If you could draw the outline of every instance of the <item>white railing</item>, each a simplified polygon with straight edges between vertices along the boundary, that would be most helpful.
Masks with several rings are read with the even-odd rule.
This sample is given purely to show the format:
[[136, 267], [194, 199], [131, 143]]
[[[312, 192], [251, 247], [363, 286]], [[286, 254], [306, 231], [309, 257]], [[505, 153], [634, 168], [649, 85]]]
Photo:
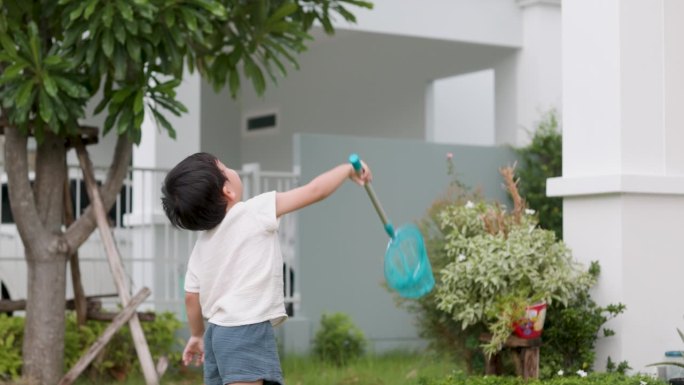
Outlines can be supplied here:
[[[146, 309], [160, 311], [172, 311], [184, 320], [184, 300], [183, 283], [187, 260], [196, 239], [196, 233], [173, 228], [163, 214], [160, 201], [161, 185], [167, 170], [148, 168], [131, 168], [113, 208], [109, 213], [115, 239], [123, 261], [132, 293], [147, 285], [153, 292], [142, 307]], [[13, 299], [26, 298], [26, 270], [23, 247], [15, 226], [10, 219], [4, 170], [2, 170], [2, 188], [0, 192], [0, 219], [0, 278], [9, 289]], [[100, 235], [96, 230], [79, 250], [79, 259], [83, 285], [87, 295], [111, 294], [116, 292]], [[286, 304], [290, 312], [298, 310], [300, 297], [294, 278], [297, 270], [296, 245], [296, 217], [291, 215], [281, 218], [279, 234], [281, 241], [284, 263]], [[249, 164], [239, 173], [243, 181], [245, 199], [262, 192], [273, 190], [281, 191], [295, 187], [299, 181], [296, 173], [290, 173], [261, 171], [257, 165]], [[80, 168], [70, 166], [69, 175], [76, 218], [80, 216], [88, 201]], [[96, 169], [96, 179], [104, 180], [106, 169]], [[71, 277], [68, 278], [67, 298], [72, 298]], [[116, 298], [104, 299], [105, 305], [116, 306]]]

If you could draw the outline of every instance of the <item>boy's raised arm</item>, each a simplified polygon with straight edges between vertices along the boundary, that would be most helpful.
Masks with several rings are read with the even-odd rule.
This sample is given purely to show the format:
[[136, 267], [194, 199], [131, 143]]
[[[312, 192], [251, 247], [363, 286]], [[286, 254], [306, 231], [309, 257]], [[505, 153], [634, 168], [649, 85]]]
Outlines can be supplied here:
[[276, 213], [277, 217], [297, 210], [317, 202], [329, 196], [342, 185], [347, 178], [351, 178], [355, 182], [362, 185], [372, 180], [372, 174], [366, 164], [362, 162], [362, 170], [359, 176], [354, 170], [351, 164], [342, 164], [318, 176], [305, 185], [296, 188], [285, 192], [278, 192], [276, 195]]

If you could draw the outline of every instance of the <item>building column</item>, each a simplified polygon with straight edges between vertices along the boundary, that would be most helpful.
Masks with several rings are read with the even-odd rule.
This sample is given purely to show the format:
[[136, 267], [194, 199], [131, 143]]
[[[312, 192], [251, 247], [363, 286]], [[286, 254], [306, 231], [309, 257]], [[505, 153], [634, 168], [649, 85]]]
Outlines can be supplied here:
[[677, 0], [574, 0], [563, 3], [563, 61], [563, 177], [548, 180], [548, 195], [564, 197], [564, 237], [575, 257], [586, 264], [597, 259], [601, 265], [601, 276], [593, 296], [599, 305], [622, 302], [627, 308], [626, 312], [607, 324], [617, 335], [598, 339], [596, 369], [604, 371], [608, 356], [615, 362], [626, 360], [634, 371], [656, 372], [646, 364], [661, 361], [665, 351], [683, 349], [676, 328], [684, 329], [684, 303], [680, 297], [684, 290], [684, 255], [682, 248], [684, 205], [684, 23], [684, 2]]
[[182, 288], [170, 288], [171, 276], [177, 274], [179, 279], [184, 276], [184, 271], [179, 271], [173, 264], [187, 261], [192, 240], [188, 232], [180, 232], [172, 228], [164, 214], [161, 205], [161, 187], [166, 170], [170, 169], [187, 155], [200, 151], [201, 95], [201, 78], [197, 72], [191, 74], [187, 73], [177, 90], [178, 100], [187, 107], [188, 112], [178, 117], [161, 108], [159, 109], [176, 130], [176, 139], [172, 139], [164, 128], [158, 125], [148, 110], [142, 125], [142, 139], [139, 146], [134, 147], [132, 163], [136, 170], [131, 177], [132, 181], [132, 211], [126, 218], [126, 224], [131, 227], [131, 248], [129, 257], [133, 258], [131, 277], [136, 287], [148, 286], [153, 292], [148, 301], [155, 303], [155, 310], [162, 311], [168, 310], [179, 311], [168, 307], [168, 297], [182, 298]]
[[517, 106], [515, 113], [515, 127], [510, 122], [501, 122], [507, 125], [508, 135], [497, 142], [503, 142], [521, 146], [530, 142], [531, 136], [543, 114], [552, 109], [559, 110], [561, 102], [561, 0], [516, 0], [521, 12], [522, 28], [522, 47], [516, 55], [515, 66], [516, 87], [514, 96]]

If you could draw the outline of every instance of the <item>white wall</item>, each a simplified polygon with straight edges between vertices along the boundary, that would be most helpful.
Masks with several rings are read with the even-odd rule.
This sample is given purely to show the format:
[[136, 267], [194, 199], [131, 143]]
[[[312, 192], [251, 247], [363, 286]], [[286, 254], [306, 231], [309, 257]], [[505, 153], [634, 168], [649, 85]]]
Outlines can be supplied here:
[[[295, 278], [302, 295], [301, 312], [286, 323], [285, 346], [291, 346], [291, 338], [306, 339], [305, 348], [318, 328], [321, 314], [328, 312], [345, 312], [362, 329], [369, 341], [370, 351], [379, 353], [398, 349], [405, 351], [424, 347], [424, 342], [417, 335], [415, 315], [396, 304], [394, 296], [384, 287], [383, 260], [388, 239], [365, 191], [352, 183], [346, 183], [329, 198], [298, 212], [298, 242], [299, 274]], [[479, 190], [486, 199], [506, 201], [506, 192], [502, 189], [498, 168], [515, 160], [515, 154], [509, 147], [488, 147], [426, 143], [421, 140], [391, 139], [374, 139], [346, 136], [303, 134], [298, 136], [298, 159], [301, 163], [301, 179], [307, 182], [324, 171], [344, 161], [351, 152], [357, 152], [373, 167], [375, 191], [389, 219], [397, 227], [420, 220], [434, 201], [443, 198], [451, 179], [447, 172], [446, 153], [454, 153], [453, 161], [460, 181]], [[293, 337], [290, 333], [290, 327], [303, 318], [307, 321]]]
[[426, 119], [427, 140], [437, 143], [448, 143], [474, 145], [494, 145], [496, 141], [495, 137], [494, 100], [494, 70], [485, 70], [472, 73], [436, 80], [428, 89]]
[[[86, 107], [85, 114], [86, 118], [81, 120], [81, 124], [89, 126], [93, 126], [98, 128], [100, 134], [99, 143], [88, 146], [88, 149], [92, 163], [96, 167], [109, 167], [111, 163], [117, 139], [116, 128], [114, 128], [105, 136], [102, 135], [104, 127], [104, 122], [107, 116], [107, 109], [98, 115], [93, 115], [93, 111], [101, 99], [101, 92], [89, 101]], [[75, 151], [71, 150], [67, 155], [67, 161], [69, 165], [78, 165], [79, 163]]]
[[599, 334], [595, 369], [604, 371], [608, 356], [616, 363], [626, 359], [635, 370], [653, 372], [655, 368], [644, 368], [648, 364], [661, 361], [666, 351], [682, 349], [682, 342], [677, 333], [677, 328], [683, 329], [684, 303], [678, 299], [684, 290], [684, 281], [681, 276], [684, 266], [680, 247], [673, 247], [673, 240], [681, 238], [680, 218], [684, 215], [684, 198], [676, 196], [656, 195], [612, 195], [580, 197], [564, 200], [564, 240], [571, 246], [574, 256], [587, 265], [594, 260], [600, 261], [601, 273], [599, 283], [592, 291], [592, 297], [601, 306], [620, 302], [626, 305], [626, 312], [606, 325], [616, 331], [616, 336], [606, 338]]
[[203, 81], [201, 89], [201, 130], [200, 147], [201, 151], [212, 153], [218, 157], [225, 164], [237, 169], [241, 168], [241, 133], [240, 129], [241, 105], [239, 100], [232, 99], [228, 90], [224, 89], [217, 94], [207, 82]]
[[517, 108], [517, 120], [516, 144], [525, 145], [530, 142], [533, 133], [541, 117], [551, 109], [561, 110], [562, 81], [561, 44], [561, 15], [560, 0], [557, 5], [552, 1], [531, 0], [522, 10], [522, 23], [523, 45], [518, 55], [517, 72], [517, 94], [516, 98]]
[[[214, 95], [209, 86], [201, 83], [196, 74], [186, 79], [178, 92], [191, 112], [180, 118], [169, 116], [177, 130], [179, 138], [174, 142], [164, 133], [159, 133], [155, 125], [147, 122], [141, 146], [134, 153], [135, 165], [171, 167], [182, 157], [200, 149], [215, 153], [230, 163], [261, 161], [265, 168], [289, 170], [291, 166], [291, 135], [295, 132], [318, 132], [376, 136], [425, 138], [425, 93], [432, 80], [495, 67], [522, 45], [522, 11], [514, 0], [427, 0], [419, 3], [407, 0], [374, 0], [374, 10], [354, 9], [358, 24], [337, 23], [338, 31], [334, 38], [327, 37], [319, 30], [313, 31], [318, 41], [313, 42], [311, 50], [300, 57], [301, 71], [292, 69], [288, 77], [269, 89], [263, 98], [255, 96], [250, 84], [245, 84], [239, 102], [230, 101], [225, 93]], [[275, 135], [265, 135], [255, 138], [242, 138], [239, 123], [235, 121], [236, 111], [244, 112], [273, 108], [280, 108], [281, 131]], [[111, 158], [115, 137], [110, 134], [92, 155], [96, 164], [107, 165]], [[515, 114], [497, 103], [497, 142], [514, 142], [502, 137], [510, 137], [498, 122], [515, 118]], [[504, 90], [507, 105], [513, 103], [515, 88]], [[472, 143], [485, 143], [483, 138], [466, 139]], [[103, 118], [96, 118], [96, 123], [101, 127]], [[510, 112], [499, 118], [501, 111]], [[201, 126], [201, 136], [196, 130]]]
[[145, 119], [142, 126], [142, 137], [141, 144], [133, 149], [133, 165], [140, 167], [152, 167], [171, 168], [185, 157], [200, 150], [201, 104], [201, 80], [198, 73], [190, 74], [186, 72], [180, 85], [177, 89], [177, 100], [187, 106], [188, 112], [178, 117], [166, 112], [163, 108], [159, 109], [167, 118], [176, 131], [176, 139], [171, 139], [164, 128], [157, 125], [150, 113], [146, 113]]
[[271, 86], [263, 97], [256, 96], [249, 85], [245, 85], [241, 97], [243, 111], [266, 110], [276, 108], [280, 111], [278, 133], [242, 138], [242, 162], [260, 162], [264, 169], [290, 170], [292, 163], [292, 134], [296, 132], [324, 133], [379, 137], [425, 139], [425, 96], [428, 85], [435, 79], [485, 69], [513, 54], [514, 49], [376, 34], [345, 32], [316, 44], [300, 57], [301, 70], [292, 72], [276, 86]]
[[609, 1], [577, 0], [563, 3], [563, 177], [549, 180], [546, 188], [551, 196], [564, 196], [564, 239], [581, 260], [599, 260], [602, 265], [602, 275], [595, 293], [598, 303], [623, 302], [628, 308], [613, 324], [618, 335], [600, 342], [595, 367], [602, 370], [609, 355], [616, 362], [627, 360], [635, 371], [655, 371], [645, 365], [661, 360], [666, 350], [681, 350], [681, 341], [676, 330], [683, 327], [684, 306], [678, 298], [684, 289], [680, 218], [684, 215], [684, 179], [682, 164], [684, 96], [680, 89], [684, 83], [684, 25], [680, 21], [684, 16], [684, 3], [678, 0], [615, 0]]
[[522, 45], [520, 9], [514, 0], [373, 0], [374, 9], [369, 11], [353, 9], [358, 22], [352, 25], [337, 23], [341, 26], [354, 30], [447, 40], [515, 47]]

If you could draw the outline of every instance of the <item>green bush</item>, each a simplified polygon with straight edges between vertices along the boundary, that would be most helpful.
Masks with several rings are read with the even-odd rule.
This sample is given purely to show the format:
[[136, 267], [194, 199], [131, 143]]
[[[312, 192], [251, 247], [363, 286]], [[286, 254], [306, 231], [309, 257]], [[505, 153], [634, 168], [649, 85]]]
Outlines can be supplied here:
[[640, 375], [630, 376], [617, 373], [591, 373], [582, 378], [574, 373], [570, 374], [558, 375], [552, 378], [541, 380], [525, 380], [520, 377], [478, 376], [467, 376], [462, 373], [456, 373], [442, 379], [429, 381], [429, 380], [422, 381], [420, 385], [638, 385], [642, 384], [655, 385], [667, 385], [667, 383], [648, 376]]
[[[127, 324], [119, 330], [90, 365], [86, 374], [93, 379], [111, 377], [119, 380], [125, 377], [132, 371], [140, 371], [139, 362]], [[154, 321], [142, 322], [143, 329], [150, 351], [155, 362], [162, 356], [166, 356], [170, 363], [180, 362], [180, 351], [181, 341], [177, 341], [175, 335], [182, 325], [172, 313], [157, 313]], [[21, 341], [23, 337], [24, 317], [8, 317], [0, 314], [0, 378], [11, 378], [16, 379], [21, 373]], [[82, 327], [77, 327], [75, 314], [71, 311], [67, 316], [65, 335], [65, 347], [64, 358], [66, 371], [72, 367], [105, 330], [109, 323], [96, 321], [89, 321]]]
[[5, 380], [18, 378], [21, 372], [22, 361], [21, 354], [21, 343], [23, 335], [23, 318], [9, 317], [3, 313], [0, 316], [0, 378]]
[[516, 149], [520, 162], [517, 173], [520, 178], [519, 188], [521, 195], [525, 197], [530, 207], [536, 210], [540, 227], [554, 231], [558, 239], [562, 239], [563, 235], [562, 220], [562, 197], [547, 197], [546, 192], [546, 179], [561, 176], [562, 172], [562, 138], [559, 128], [559, 123], [555, 111], [552, 110], [544, 115], [533, 135], [531, 142], [527, 146]]
[[313, 350], [315, 355], [321, 360], [338, 366], [342, 366], [362, 356], [365, 350], [366, 340], [361, 330], [355, 326], [349, 316], [343, 313], [336, 313], [328, 315], [324, 313], [321, 318], [321, 325], [319, 330], [315, 336]]
[[450, 262], [438, 272], [439, 282], [435, 288], [438, 309], [447, 313], [464, 329], [477, 325], [484, 325], [492, 335], [491, 342], [483, 345], [486, 354], [491, 355], [497, 352], [511, 332], [511, 325], [524, 314], [525, 305], [541, 300], [551, 304], [555, 302], [566, 304], [591, 287], [596, 278], [584, 270], [573, 258], [568, 248], [556, 238], [553, 232], [539, 228], [535, 216], [525, 209], [522, 199], [517, 194], [511, 168], [502, 170], [506, 184], [514, 197], [514, 207], [510, 211], [498, 204], [484, 202], [446, 205], [438, 215], [439, 225], [444, 235], [443, 249]]
[[[566, 305], [555, 303], [550, 307], [543, 335], [544, 346], [543, 352], [540, 356], [540, 376], [547, 378], [553, 376], [560, 369], [573, 373], [579, 370], [589, 370], [594, 362], [595, 358], [595, 344], [599, 336], [610, 336], [615, 333], [610, 329], [605, 328], [599, 333], [604, 323], [625, 311], [625, 306], [621, 304], [600, 307], [591, 298], [587, 292], [582, 292], [578, 297]], [[611, 372], [610, 357], [606, 369]]]
[[[552, 287], [560, 288], [561, 296], [555, 296], [548, 308], [543, 334], [544, 352], [541, 356], [540, 373], [542, 377], [551, 377], [560, 369], [575, 371], [581, 369], [588, 371], [594, 362], [594, 346], [604, 323], [624, 310], [623, 304], [600, 307], [589, 297], [589, 285], [599, 275], [599, 266], [595, 263], [586, 271], [578, 273], [565, 246], [551, 232], [536, 228], [536, 215], [521, 210], [520, 225], [511, 224], [511, 214], [504, 214], [502, 221], [489, 221], [499, 223], [511, 233], [516, 244], [510, 247], [505, 237], [483, 231], [487, 215], [503, 211], [504, 207], [484, 202], [480, 195], [455, 179], [446, 195], [435, 201], [419, 224], [436, 278], [436, 290], [418, 300], [396, 299], [415, 315], [420, 336], [428, 340], [430, 347], [443, 354], [448, 354], [461, 361], [469, 373], [483, 373], [484, 359], [479, 339], [481, 333], [487, 331], [487, 324], [474, 321], [488, 316], [484, 310], [489, 299], [492, 308], [501, 300], [499, 286], [509, 287], [523, 275], [532, 276], [545, 269], [552, 270], [549, 277], [554, 277], [560, 270], [569, 269], [582, 278], [576, 282], [568, 282], [566, 278], [540, 286], [548, 288], [539, 292], [555, 292]], [[472, 295], [484, 297], [479, 304], [467, 305], [455, 314], [439, 310], [444, 296], [453, 304], [465, 298], [469, 302]], [[517, 256], [517, 261], [505, 261], [511, 269], [502, 269], [495, 264], [497, 258], [508, 259], [509, 254]], [[443, 272], [448, 273], [447, 283], [455, 292], [453, 296], [447, 292], [440, 293], [440, 287], [444, 286]], [[545, 250], [543, 258], [535, 261], [531, 250]], [[448, 156], [447, 169], [448, 175], [454, 175], [453, 166]], [[504, 369], [506, 373], [513, 373], [514, 368], [511, 361]], [[530, 266], [520, 268], [520, 263], [532, 257]], [[611, 335], [611, 330], [604, 330], [603, 335]], [[561, 264], [552, 263], [557, 258]], [[479, 280], [473, 286], [472, 280]], [[510, 270], [510, 278], [505, 270]]]
[[[484, 359], [479, 346], [478, 336], [486, 330], [483, 325], [477, 325], [465, 330], [445, 312], [438, 309], [436, 295], [434, 291], [416, 300], [409, 300], [395, 296], [398, 303], [416, 316], [415, 322], [420, 336], [428, 341], [429, 347], [436, 352], [449, 355], [454, 359], [462, 362], [469, 373], [481, 373], [484, 369]], [[436, 285], [440, 285], [438, 273], [452, 260], [444, 249], [445, 235], [439, 224], [441, 212], [451, 205], [464, 205], [469, 201], [478, 201], [482, 200], [480, 193], [470, 189], [454, 177], [448, 190], [429, 207], [427, 213], [419, 222], [419, 227], [424, 237], [426, 250], [430, 260], [436, 280]], [[448, 174], [454, 176], [453, 164], [448, 158], [447, 163]]]

